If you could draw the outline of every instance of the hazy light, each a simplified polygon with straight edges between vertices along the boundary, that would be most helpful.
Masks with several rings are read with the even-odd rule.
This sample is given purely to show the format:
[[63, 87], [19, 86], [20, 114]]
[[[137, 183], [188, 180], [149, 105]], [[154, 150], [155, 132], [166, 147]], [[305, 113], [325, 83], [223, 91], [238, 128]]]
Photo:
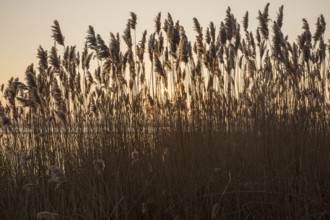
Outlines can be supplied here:
[[[174, 20], [180, 20], [180, 24], [184, 26], [190, 41], [194, 41], [193, 23], [191, 18], [196, 17], [204, 28], [212, 21], [219, 27], [219, 23], [224, 20], [226, 8], [230, 6], [237, 20], [241, 22], [245, 12], [249, 11], [250, 17], [249, 30], [254, 33], [258, 24], [256, 19], [258, 10], [262, 10], [268, 1], [260, 0], [243, 1], [233, 0], [218, 1], [212, 0], [199, 1], [195, 0], [180, 0], [154, 1], [150, 0], [132, 1], [125, 0], [116, 3], [109, 1], [90, 1], [86, 0], [76, 1], [66, 1], [62, 0], [52, 1], [32, 0], [34, 1], [3, 0], [0, 5], [0, 26], [1, 30], [0, 41], [0, 83], [6, 83], [11, 76], [19, 77], [23, 81], [25, 68], [33, 62], [37, 66], [36, 52], [40, 44], [44, 49], [49, 50], [53, 44], [50, 27], [55, 19], [59, 20], [67, 45], [77, 45], [78, 52], [82, 50], [88, 25], [92, 25], [97, 33], [101, 35], [105, 42], [109, 41], [109, 32], [122, 34], [131, 10], [138, 15], [137, 28], [137, 39], [141, 38], [141, 33], [146, 29], [150, 33], [154, 31], [154, 19], [158, 12], [162, 12], [162, 21], [169, 11]], [[305, 0], [284, 1], [275, 0], [270, 3], [270, 18], [275, 19], [279, 7], [284, 4], [284, 20], [283, 31], [285, 35], [289, 35], [289, 42], [296, 41], [297, 35], [301, 33], [302, 17], [307, 19], [313, 33], [315, 29], [314, 25], [319, 15], [323, 14], [328, 23], [330, 16], [329, 8], [330, 4], [328, 0], [311, 1]], [[326, 34], [325, 39], [329, 39], [329, 34]]]

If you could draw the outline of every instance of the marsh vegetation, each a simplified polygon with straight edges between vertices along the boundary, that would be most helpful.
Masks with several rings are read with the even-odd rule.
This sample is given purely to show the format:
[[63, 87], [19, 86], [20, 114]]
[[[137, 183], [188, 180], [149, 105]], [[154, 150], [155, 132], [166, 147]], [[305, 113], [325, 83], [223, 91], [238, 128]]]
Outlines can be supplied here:
[[249, 12], [242, 18], [236, 18], [228, 7], [225, 20], [202, 28], [197, 18], [193, 18], [195, 37], [190, 41], [179, 21], [175, 21], [170, 14], [155, 16], [155, 30], [143, 31], [141, 39], [137, 39], [136, 26], [139, 22], [135, 13], [130, 14], [124, 33], [110, 33], [109, 44], [89, 25], [84, 50], [78, 53], [75, 46], [66, 45], [59, 23], [55, 21], [51, 28], [54, 45], [47, 51], [40, 46], [37, 51], [38, 63], [27, 67], [24, 81], [12, 77], [6, 86], [1, 87], [2, 102], [0, 109], [1, 132], [0, 171], [0, 219], [223, 219], [328, 219], [330, 215], [330, 159], [329, 88], [330, 71], [329, 48], [324, 39], [326, 23], [322, 15], [317, 19], [315, 32], [311, 33], [308, 22], [303, 18], [302, 33], [295, 42], [290, 42], [282, 32], [283, 16], [283, 6], [279, 10], [276, 18], [269, 18], [269, 3], [257, 15], [259, 26], [254, 32], [249, 29]]

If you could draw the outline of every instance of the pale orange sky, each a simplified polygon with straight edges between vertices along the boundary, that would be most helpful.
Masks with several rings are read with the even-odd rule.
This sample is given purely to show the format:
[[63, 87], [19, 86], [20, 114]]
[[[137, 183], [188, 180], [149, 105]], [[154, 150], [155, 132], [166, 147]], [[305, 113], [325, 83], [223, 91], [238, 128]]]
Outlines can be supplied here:
[[[92, 25], [97, 33], [108, 43], [110, 32], [122, 34], [131, 11], [135, 12], [138, 18], [137, 31], [137, 40], [145, 29], [150, 33], [154, 31], [154, 19], [158, 12], [162, 12], [162, 22], [169, 11], [174, 20], [180, 20], [180, 24], [184, 26], [190, 40], [194, 40], [192, 18], [196, 17], [204, 28], [212, 21], [219, 27], [220, 22], [224, 20], [226, 8], [230, 6], [237, 20], [241, 21], [246, 11], [249, 11], [249, 30], [255, 32], [257, 25], [257, 11], [263, 9], [267, 2], [270, 2], [270, 18], [275, 19], [279, 6], [284, 5], [284, 20], [283, 31], [285, 35], [289, 35], [290, 42], [296, 41], [297, 35], [302, 32], [302, 18], [307, 18], [313, 34], [315, 29], [314, 25], [319, 15], [323, 14], [330, 28], [330, 0], [276, 0], [272, 1], [258, 0], [202, 0], [169, 0], [165, 1], [149, 0], [124, 0], [118, 1], [104, 0], [100, 1], [80, 0], [59, 0], [55, 1], [39, 0], [20, 1], [16, 0], [1, 0], [0, 5], [0, 84], [6, 83], [11, 76], [18, 77], [23, 80], [26, 67], [32, 63], [37, 64], [36, 54], [39, 45], [49, 51], [53, 44], [50, 27], [55, 19], [59, 21], [65, 40], [66, 45], [76, 45], [80, 52], [83, 47], [88, 25]], [[326, 30], [326, 40], [330, 35], [330, 31]]]

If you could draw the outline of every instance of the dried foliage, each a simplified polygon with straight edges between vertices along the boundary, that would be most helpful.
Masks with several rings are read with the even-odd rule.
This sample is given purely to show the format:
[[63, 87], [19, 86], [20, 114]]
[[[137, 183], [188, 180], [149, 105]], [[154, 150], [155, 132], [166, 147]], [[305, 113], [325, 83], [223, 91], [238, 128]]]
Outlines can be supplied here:
[[[225, 13], [225, 21], [212, 22], [204, 29], [196, 17], [191, 20], [195, 36], [193, 42], [189, 39], [183, 26], [168, 13], [162, 20], [161, 13], [156, 15], [154, 32], [137, 31], [137, 15], [131, 12], [123, 33], [111, 33], [108, 43], [89, 25], [83, 51], [79, 53], [75, 46], [66, 45], [58, 21], [51, 26], [52, 36], [56, 44], [47, 51], [40, 46], [37, 51], [38, 64], [27, 66], [24, 83], [12, 77], [5, 86], [1, 85], [0, 122], [0, 168], [0, 211], [0, 219], [104, 219], [330, 219], [329, 168], [328, 164], [330, 135], [329, 110], [330, 48], [325, 39], [326, 23], [322, 14], [318, 17], [313, 35], [306, 19], [302, 20], [302, 32], [293, 43], [282, 31], [284, 6], [279, 7], [276, 19], [269, 19], [270, 3], [256, 15], [259, 23], [256, 31], [249, 31], [249, 12], [245, 14], [240, 25], [229, 6]], [[136, 42], [136, 34], [141, 41]]]

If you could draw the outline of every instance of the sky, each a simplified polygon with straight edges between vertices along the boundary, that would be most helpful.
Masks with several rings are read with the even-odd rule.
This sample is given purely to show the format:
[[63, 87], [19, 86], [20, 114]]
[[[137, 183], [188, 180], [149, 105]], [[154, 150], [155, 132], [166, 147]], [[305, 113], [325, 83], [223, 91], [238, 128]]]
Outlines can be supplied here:
[[[185, 29], [190, 41], [194, 40], [193, 23], [192, 18], [196, 17], [205, 29], [212, 20], [218, 29], [220, 22], [224, 20], [227, 7], [230, 6], [235, 18], [241, 23], [245, 12], [249, 10], [249, 30], [255, 33], [258, 23], [256, 18], [258, 10], [262, 11], [265, 5], [270, 1], [270, 19], [276, 19], [276, 15], [280, 6], [284, 4], [284, 23], [282, 29], [285, 35], [289, 35], [289, 41], [294, 42], [302, 31], [302, 18], [306, 18], [310, 25], [312, 33], [314, 33], [316, 21], [320, 14], [324, 15], [326, 22], [330, 25], [330, 0], [275, 0], [271, 1], [259, 0], [170, 0], [163, 1], [153, 0], [122, 0], [118, 1], [108, 0], [58, 0], [54, 1], [46, 0], [0, 0], [0, 84], [5, 83], [13, 76], [24, 80], [24, 74], [26, 67], [32, 63], [38, 65], [36, 56], [39, 45], [49, 51], [54, 43], [50, 27], [55, 19], [59, 21], [64, 36], [66, 45], [76, 45], [78, 51], [82, 51], [88, 26], [92, 25], [97, 33], [101, 35], [107, 44], [110, 38], [110, 32], [122, 34], [124, 30], [131, 11], [137, 14], [137, 37], [139, 41], [142, 31], [147, 30], [149, 34], [154, 31], [154, 19], [158, 13], [162, 12], [162, 23], [169, 12], [172, 16], [174, 21], [178, 20]], [[326, 39], [330, 38], [330, 31], [326, 30]]]

